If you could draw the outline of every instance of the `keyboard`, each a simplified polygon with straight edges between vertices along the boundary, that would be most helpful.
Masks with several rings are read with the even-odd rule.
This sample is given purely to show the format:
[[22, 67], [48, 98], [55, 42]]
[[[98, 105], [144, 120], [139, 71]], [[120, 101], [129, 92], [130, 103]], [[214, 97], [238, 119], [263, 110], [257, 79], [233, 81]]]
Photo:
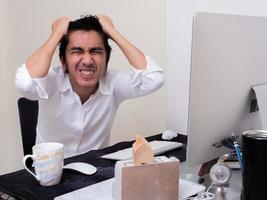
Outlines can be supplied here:
[[1, 191], [0, 192], [0, 200], [16, 200], [16, 199]]
[[[170, 141], [158, 141], [157, 140], [149, 142], [151, 146], [155, 156], [158, 155], [162, 154], [169, 151], [182, 147], [183, 145], [182, 143]], [[132, 157], [132, 148], [125, 148], [127, 149], [120, 150], [113, 153], [107, 154], [100, 157], [102, 158], [114, 160], [124, 160], [131, 159]]]

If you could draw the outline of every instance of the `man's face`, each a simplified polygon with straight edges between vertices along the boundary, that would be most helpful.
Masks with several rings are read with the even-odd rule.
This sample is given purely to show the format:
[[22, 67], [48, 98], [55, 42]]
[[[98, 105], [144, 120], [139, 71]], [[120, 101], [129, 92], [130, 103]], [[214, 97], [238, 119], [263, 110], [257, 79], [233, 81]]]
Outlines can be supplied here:
[[106, 53], [102, 38], [96, 31], [75, 31], [69, 34], [69, 42], [66, 49], [66, 63], [61, 61], [63, 65], [67, 68], [72, 86], [74, 91], [78, 94], [83, 91], [87, 90], [90, 91], [94, 91], [98, 86], [99, 80], [106, 70]]

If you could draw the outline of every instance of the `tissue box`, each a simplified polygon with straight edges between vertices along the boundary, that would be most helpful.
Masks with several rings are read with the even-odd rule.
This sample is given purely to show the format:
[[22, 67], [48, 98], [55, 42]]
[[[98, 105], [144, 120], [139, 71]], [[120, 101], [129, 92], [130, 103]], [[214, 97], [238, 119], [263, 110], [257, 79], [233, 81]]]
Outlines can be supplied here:
[[178, 200], [179, 182], [179, 160], [172, 161], [164, 156], [159, 157], [155, 157], [153, 164], [145, 164], [138, 166], [134, 166], [132, 160], [124, 161], [117, 161], [115, 168], [115, 180], [113, 184], [113, 196], [114, 200]]

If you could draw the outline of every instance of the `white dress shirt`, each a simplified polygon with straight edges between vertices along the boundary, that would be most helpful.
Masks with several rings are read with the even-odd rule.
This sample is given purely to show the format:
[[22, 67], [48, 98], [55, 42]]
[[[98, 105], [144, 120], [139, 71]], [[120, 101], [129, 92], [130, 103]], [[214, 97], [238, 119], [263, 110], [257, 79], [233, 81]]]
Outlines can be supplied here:
[[105, 76], [99, 81], [99, 87], [93, 95], [83, 104], [82, 104], [78, 95], [73, 91], [68, 74], [64, 73], [61, 66], [50, 68], [48, 75], [43, 78], [31, 78], [24, 63], [19, 69], [18, 67], [15, 80], [16, 86], [20, 93], [25, 97], [32, 100], [38, 100], [39, 104], [39, 108], [37, 128], [36, 144], [46, 142], [59, 142], [64, 144], [64, 157], [68, 157], [84, 153], [93, 149], [98, 149], [107, 146], [109, 141], [109, 137], [114, 118], [119, 105], [123, 100], [143, 96], [152, 92], [161, 87], [163, 83], [163, 71], [150, 57], [146, 56], [147, 66], [146, 70], [137, 70], [132, 67], [129, 71], [125, 73], [113, 70], [108, 70]]

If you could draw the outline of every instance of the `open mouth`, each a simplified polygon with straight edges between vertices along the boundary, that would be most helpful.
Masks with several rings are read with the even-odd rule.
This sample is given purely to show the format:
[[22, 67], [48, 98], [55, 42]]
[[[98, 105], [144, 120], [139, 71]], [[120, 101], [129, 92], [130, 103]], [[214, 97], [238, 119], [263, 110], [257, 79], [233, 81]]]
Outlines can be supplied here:
[[95, 70], [93, 69], [82, 69], [78, 70], [80, 71], [82, 77], [85, 78], [91, 78], [95, 72]]

